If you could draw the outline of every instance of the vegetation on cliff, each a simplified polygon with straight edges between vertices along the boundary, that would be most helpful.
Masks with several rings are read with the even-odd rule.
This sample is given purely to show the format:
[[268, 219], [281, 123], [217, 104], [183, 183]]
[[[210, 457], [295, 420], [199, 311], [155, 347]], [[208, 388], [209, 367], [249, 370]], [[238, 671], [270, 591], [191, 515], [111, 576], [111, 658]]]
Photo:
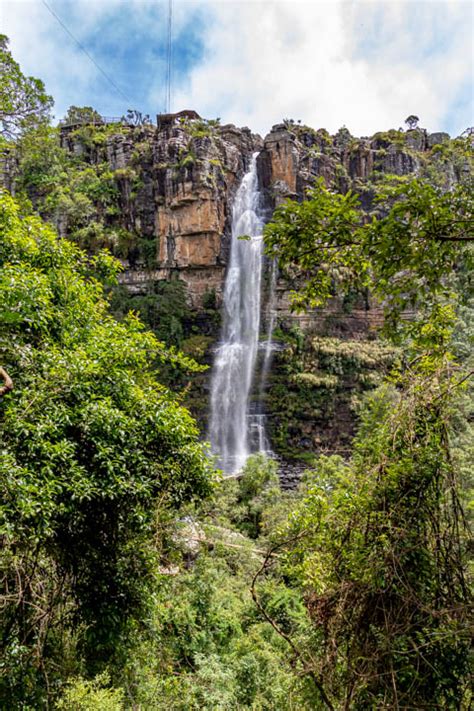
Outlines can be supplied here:
[[[462, 313], [472, 325], [472, 291], [466, 279], [472, 269], [472, 185], [463, 183], [446, 193], [415, 179], [380, 193], [370, 221], [358, 205], [357, 196], [332, 194], [321, 182], [303, 204], [289, 201], [277, 210], [265, 233], [270, 254], [277, 253], [282, 266], [305, 277], [302, 288], [294, 297], [295, 307], [325, 303], [332, 295], [355, 287], [368, 288], [383, 304], [386, 336], [403, 348], [403, 356], [383, 387], [368, 399], [349, 462], [336, 457], [318, 459], [311, 488], [291, 516], [287, 534], [288, 555], [281, 571], [300, 580], [316, 635], [303, 652], [326, 708], [456, 708], [468, 703], [467, 688], [471, 594], [466, 577], [468, 532], [462, 504], [467, 486], [462, 459], [454, 455], [457, 438], [470, 427], [461, 415], [460, 394], [473, 372], [458, 344], [457, 323]], [[473, 338], [470, 325], [465, 342]]]

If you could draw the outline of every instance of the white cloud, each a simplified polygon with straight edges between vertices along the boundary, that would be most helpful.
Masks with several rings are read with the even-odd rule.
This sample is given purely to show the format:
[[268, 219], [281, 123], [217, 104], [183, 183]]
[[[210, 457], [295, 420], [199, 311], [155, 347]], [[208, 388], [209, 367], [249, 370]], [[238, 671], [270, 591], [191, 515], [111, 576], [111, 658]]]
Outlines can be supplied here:
[[[445, 115], [472, 71], [472, 59], [468, 4], [456, 2], [312, 2], [229, 2], [223, 0], [211, 4], [215, 20], [207, 33], [205, 59], [192, 72], [176, 98], [175, 107], [190, 106], [207, 116], [220, 115], [223, 120], [246, 125], [263, 133], [274, 123], [291, 116], [313, 126], [323, 126], [333, 131], [345, 123], [355, 134], [368, 134], [378, 130], [399, 126], [407, 115], [414, 112], [422, 117], [422, 123], [433, 130], [441, 127]], [[469, 118], [463, 115], [454, 130], [464, 128]]]
[[[174, 34], [183, 43], [174, 45], [175, 56], [187, 49], [185, 28], [195, 17], [206, 18], [201, 38], [205, 50], [186, 77], [175, 75], [173, 108], [195, 108], [202, 116], [215, 117], [264, 133], [274, 124], [288, 117], [334, 131], [344, 124], [359, 136], [401, 125], [408, 114], [416, 113], [430, 130], [449, 128], [454, 135], [473, 122], [470, 113], [468, 88], [472, 75], [472, 4], [456, 0], [334, 0], [327, 2], [236, 0], [185, 1], [174, 0]], [[166, 0], [46, 0], [94, 54], [94, 43], [107, 36], [110, 45], [105, 70], [132, 100], [131, 104], [153, 115], [162, 106], [164, 65], [155, 51], [166, 35]], [[11, 39], [12, 52], [26, 73], [41, 77], [56, 100], [56, 114], [61, 116], [69, 104], [92, 104], [106, 115], [120, 114], [128, 107], [59, 25], [39, 0], [2, 0], [0, 13], [2, 29]], [[132, 78], [123, 76], [119, 69], [123, 64], [123, 53], [141, 41], [145, 29], [148, 43]]]
[[[123, 98], [61, 26], [41, 0], [0, 0], [0, 15], [2, 30], [10, 38], [10, 48], [14, 57], [19, 63], [24, 73], [40, 77], [45, 82], [46, 90], [55, 98], [55, 112], [57, 117], [62, 117], [69, 105], [93, 105], [105, 115], [119, 115], [132, 106], [140, 108], [136, 95], [138, 82], [130, 86], [120, 71], [122, 55], [137, 39], [142, 28], [152, 32], [159, 42], [163, 41], [167, 3], [145, 0], [47, 0], [47, 4], [59, 17], [77, 40], [88, 49], [90, 54], [129, 100]], [[149, 61], [141, 69], [141, 80], [146, 72], [153, 70], [161, 74], [162, 67], [149, 46]], [[110, 42], [109, 54], [106, 60], [99, 56], [98, 48], [106, 39]]]
[[25, 0], [5, 0], [2, 6], [2, 25], [4, 32], [10, 37], [10, 48], [14, 57], [19, 63], [25, 73], [43, 78], [47, 77], [47, 91], [56, 95], [56, 90], [62, 88], [65, 70], [67, 73], [69, 82], [79, 90], [89, 82], [95, 71], [94, 67], [90, 63], [65, 36], [50, 32], [51, 18], [43, 5]]

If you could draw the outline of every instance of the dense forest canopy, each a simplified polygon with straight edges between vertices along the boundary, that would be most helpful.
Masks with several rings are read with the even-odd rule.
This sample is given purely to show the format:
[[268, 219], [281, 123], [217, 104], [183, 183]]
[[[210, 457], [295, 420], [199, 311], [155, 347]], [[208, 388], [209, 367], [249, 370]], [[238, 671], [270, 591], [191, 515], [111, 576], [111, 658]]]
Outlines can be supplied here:
[[[443, 175], [381, 177], [363, 207], [358, 195], [318, 181], [303, 201], [289, 200], [277, 208], [265, 230], [266, 252], [278, 260], [282, 275], [295, 286], [294, 307], [301, 310], [322, 306], [333, 296], [367, 292], [380, 303], [385, 317], [381, 339], [370, 346], [346, 345], [350, 359], [358, 347], [369, 362], [376, 355], [385, 362], [385, 377], [366, 390], [358, 409], [358, 430], [347, 455], [313, 456], [297, 490], [281, 491], [276, 461], [257, 454], [248, 460], [239, 478], [219, 478], [195, 422], [183, 404], [190, 383], [206, 369], [176, 347], [198, 356], [205, 350], [201, 333], [184, 339], [190, 309], [179, 282], [165, 282], [138, 301], [117, 284], [121, 257], [139, 248], [153, 261], [153, 244], [114, 222], [120, 212], [119, 185], [125, 174], [138, 191], [138, 172], [112, 173], [104, 160], [93, 165], [66, 150], [48, 118], [52, 103], [41, 81], [23, 75], [1, 36], [0, 116], [5, 174], [0, 194], [0, 371], [2, 590], [0, 707], [11, 709], [61, 708], [66, 709], [468, 709], [471, 582], [468, 573], [473, 450], [472, 349], [474, 314], [472, 287], [473, 197], [471, 175], [447, 185]], [[71, 107], [69, 116], [84, 123], [78, 129], [84, 149], [93, 152], [125, 126], [100, 124], [92, 107]], [[290, 358], [302, 358], [302, 333], [280, 333]], [[315, 369], [297, 375], [308, 393], [329, 384]], [[464, 163], [470, 159], [467, 139], [444, 148]], [[216, 317], [215, 294], [207, 294], [204, 315]], [[204, 141], [215, 127], [202, 121], [194, 129]], [[145, 138], [134, 158], [137, 166], [150, 153]], [[334, 340], [323, 345], [339, 367]], [[130, 308], [138, 303], [145, 326]], [[322, 338], [312, 336], [316, 352]]]

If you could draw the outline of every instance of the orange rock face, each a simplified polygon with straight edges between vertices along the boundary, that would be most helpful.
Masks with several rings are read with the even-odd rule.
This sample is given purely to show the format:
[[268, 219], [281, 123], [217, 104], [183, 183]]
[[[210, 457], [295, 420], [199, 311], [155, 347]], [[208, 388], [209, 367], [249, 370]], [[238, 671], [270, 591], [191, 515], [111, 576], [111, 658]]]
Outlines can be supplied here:
[[254, 151], [261, 141], [247, 129], [237, 129], [233, 126], [216, 127], [205, 136], [193, 136], [193, 129], [185, 126], [174, 126], [157, 133], [154, 154], [156, 191], [155, 234], [157, 249], [157, 259], [159, 266], [169, 274], [175, 270], [179, 270], [179, 277], [187, 283], [190, 303], [197, 308], [202, 305], [202, 298], [207, 291], [215, 290], [219, 298], [222, 291], [230, 234], [230, 207], [233, 195]]
[[290, 135], [287, 131], [279, 131], [270, 133], [265, 142], [265, 150], [269, 152], [270, 156], [270, 160], [271, 180], [273, 184], [279, 182], [284, 184], [283, 188], [286, 188], [288, 194], [296, 195], [297, 191], [297, 180], [299, 161], [299, 153], [297, 148]]
[[218, 264], [221, 249], [221, 243], [225, 228], [226, 215], [225, 206], [219, 196], [209, 191], [203, 191], [199, 194], [193, 194], [190, 190], [187, 196], [173, 201], [169, 206], [165, 206], [156, 212], [156, 229], [158, 248], [158, 259], [160, 263], [180, 268], [209, 266]]

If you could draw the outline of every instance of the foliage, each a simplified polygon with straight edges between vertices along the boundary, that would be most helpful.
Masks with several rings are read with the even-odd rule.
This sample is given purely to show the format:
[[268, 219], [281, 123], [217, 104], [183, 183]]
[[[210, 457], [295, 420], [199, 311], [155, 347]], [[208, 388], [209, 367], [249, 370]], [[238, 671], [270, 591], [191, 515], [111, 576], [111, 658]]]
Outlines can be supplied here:
[[467, 611], [470, 598], [465, 577], [463, 541], [459, 536], [460, 519], [456, 475], [450, 456], [449, 433], [450, 403], [439, 395], [450, 387], [449, 370], [440, 369], [435, 375], [419, 378], [420, 373], [408, 372], [403, 390], [398, 391], [386, 386], [370, 399], [355, 443], [353, 459], [348, 463], [337, 457], [320, 459], [301, 504], [293, 514], [285, 536], [298, 542], [292, 546], [283, 568], [287, 575], [296, 576], [306, 590], [306, 603], [317, 634], [310, 648], [313, 661], [335, 708], [457, 708], [467, 696], [469, 629]]
[[91, 682], [80, 678], [73, 682], [69, 682], [62, 696], [56, 705], [56, 709], [63, 709], [66, 711], [121, 711], [124, 707], [124, 693], [123, 689], [111, 689], [106, 687], [110, 682], [110, 677], [105, 673], [96, 676]]
[[388, 131], [376, 132], [372, 138], [372, 142], [379, 146], [380, 145], [387, 149], [391, 144], [399, 148], [405, 147], [406, 143], [406, 135], [403, 130], [389, 129]]
[[52, 191], [56, 189], [57, 184], [63, 182], [67, 168], [67, 153], [58, 145], [57, 130], [43, 124], [36, 128], [31, 129], [18, 139], [16, 146], [16, 154], [18, 162], [18, 171], [16, 183], [17, 192], [24, 191], [37, 200], [44, 198]]
[[112, 291], [111, 308], [115, 315], [122, 318], [131, 310], [137, 312], [150, 329], [151, 328], [158, 337], [169, 345], [181, 346], [184, 336], [184, 322], [191, 316], [186, 300], [185, 284], [181, 280], [163, 281], [157, 282], [151, 282], [148, 286], [146, 295], [131, 295], [128, 290], [118, 287]]
[[[266, 407], [272, 414], [270, 421], [272, 445], [277, 453], [289, 459], [306, 459], [316, 451], [329, 449], [339, 452], [347, 452], [353, 434], [360, 402], [363, 394], [380, 384], [384, 375], [388, 374], [397, 360], [396, 348], [380, 340], [368, 340], [367, 334], [359, 334], [358, 340], [331, 336], [321, 337], [310, 331], [293, 330], [276, 330], [275, 335], [284, 346], [274, 354], [275, 366], [270, 374], [270, 386], [266, 394]], [[351, 413], [350, 419], [343, 416], [347, 412]], [[325, 331], [329, 332], [330, 325], [326, 324]]]
[[204, 309], [212, 311], [217, 309], [217, 298], [215, 289], [210, 289], [205, 292], [203, 296], [202, 303]]
[[129, 164], [112, 171], [110, 165], [110, 148], [122, 133], [146, 130], [119, 123], [106, 123], [93, 108], [72, 106], [58, 128], [53, 129], [45, 123], [24, 133], [10, 148], [17, 167], [12, 184], [16, 194], [25, 206], [30, 200], [33, 207], [41, 216], [54, 224], [61, 236], [69, 238], [92, 254], [106, 247], [116, 256], [129, 262], [132, 266], [140, 260], [150, 267], [156, 263], [156, 239], [149, 227], [143, 234], [141, 219], [130, 217], [130, 202], [139, 199], [146, 188], [144, 180], [142, 158], [151, 146], [146, 140], [139, 142]]
[[87, 162], [94, 163], [101, 149], [106, 145], [108, 140], [125, 133], [129, 133], [131, 129], [129, 125], [115, 122], [107, 123], [99, 123], [95, 122], [91, 123], [85, 123], [80, 124], [69, 133], [69, 139], [75, 143], [75, 153], [81, 152]]
[[149, 114], [143, 114], [141, 111], [129, 109], [128, 108], [126, 116], [122, 116], [122, 122], [136, 126], [140, 126], [147, 125], [151, 124], [151, 122]]
[[[298, 679], [294, 678], [286, 657], [286, 644], [255, 613], [249, 591], [251, 576], [258, 559], [252, 549], [245, 546], [233, 548], [225, 541], [208, 552], [203, 549], [191, 569], [169, 577], [164, 583], [153, 624], [153, 634], [149, 640], [143, 640], [127, 667], [125, 679], [135, 701], [150, 710], [171, 708], [184, 711], [188, 709], [270, 709], [287, 708], [292, 710], [310, 708], [300, 696]], [[285, 615], [285, 601], [278, 586], [274, 586], [273, 594], [268, 590], [268, 602]]]
[[52, 658], [63, 654], [75, 629], [86, 666], [91, 670], [118, 652], [124, 654], [130, 621], [145, 610], [150, 581], [149, 572], [155, 556], [149, 544], [157, 508], [176, 508], [184, 502], [207, 495], [210, 489], [207, 459], [197, 439], [198, 432], [189, 415], [155, 379], [156, 368], [167, 362], [192, 371], [193, 362], [178, 354], [172, 354], [131, 315], [118, 324], [109, 313], [98, 276], [114, 280], [118, 265], [104, 253], [90, 259], [69, 241], [58, 240], [51, 230], [34, 217], [21, 219], [11, 197], [1, 195], [0, 296], [2, 303], [1, 360], [14, 381], [14, 392], [1, 399], [1, 416], [3, 434], [0, 467], [2, 474], [2, 533], [4, 537], [3, 564], [7, 597], [2, 643], [6, 668], [2, 698], [40, 704], [43, 682], [56, 666]]
[[419, 117], [414, 115], [410, 115], [405, 119], [405, 123], [408, 127], [411, 130], [416, 128], [419, 122]]
[[183, 341], [181, 347], [182, 352], [199, 362], [204, 358], [210, 346], [213, 342], [213, 338], [203, 335], [197, 334], [191, 336]]
[[189, 121], [185, 121], [182, 125], [186, 126], [190, 136], [193, 138], [202, 138], [212, 136], [215, 130], [220, 125], [220, 118], [214, 119], [198, 119]]
[[[382, 187], [378, 195], [378, 208], [368, 221], [355, 194], [340, 195], [330, 192], [321, 180], [309, 193], [309, 200], [299, 203], [289, 200], [276, 210], [272, 221], [265, 229], [268, 252], [291, 272], [296, 270], [305, 280], [298, 292], [293, 294], [296, 308], [322, 305], [336, 290], [340, 293], [349, 288], [367, 288], [382, 301], [388, 332], [393, 336], [396, 330], [422, 341], [429, 339], [433, 347], [437, 344], [441, 351], [445, 345], [444, 332], [453, 318], [451, 303], [455, 298], [449, 284], [449, 276], [462, 258], [472, 263], [472, 253], [468, 247], [473, 216], [473, 201], [471, 185], [459, 185], [446, 194], [416, 178], [400, 186]], [[402, 318], [407, 311], [412, 313], [409, 320]]]
[[[242, 534], [246, 512], [259, 499], [269, 517], [269, 529], [274, 528], [275, 518], [269, 496], [262, 504], [274, 471], [272, 464], [260, 456], [252, 457], [247, 470], [246, 481], [231, 479], [223, 480], [212, 501], [207, 501], [184, 518], [196, 522], [184, 528], [184, 541], [189, 547], [193, 540], [199, 539], [199, 551], [190, 548], [183, 562], [173, 552], [169, 554], [177, 569], [173, 575], [164, 575], [154, 610], [149, 637], [143, 635], [119, 682], [129, 690], [134, 701], [148, 709], [206, 709], [227, 708], [276, 709], [281, 708], [298, 709], [313, 708], [305, 701], [299, 681], [294, 677], [287, 656], [287, 644], [256, 612], [249, 591], [252, 578], [261, 563], [263, 539], [259, 530], [253, 540]], [[307, 616], [298, 591], [292, 591], [276, 581], [268, 580], [260, 589], [266, 605], [286, 627], [297, 633], [307, 624]]]
[[241, 508], [242, 512], [238, 519], [234, 519], [234, 523], [238, 524], [239, 529], [251, 537], [256, 538], [261, 533], [262, 519], [263, 512], [267, 509], [272, 502], [279, 498], [280, 493], [279, 480], [277, 472], [278, 468], [275, 461], [267, 458], [262, 454], [256, 454], [248, 458], [240, 477], [236, 505]]
[[3, 138], [12, 139], [22, 133], [29, 128], [37, 126], [48, 120], [50, 110], [53, 104], [52, 98], [46, 94], [43, 82], [33, 77], [26, 77], [22, 72], [18, 64], [13, 58], [8, 48], [8, 38], [0, 33], [0, 134]]
[[456, 316], [467, 308], [472, 291], [464, 277], [472, 266], [472, 193], [469, 184], [458, 185], [447, 194], [416, 179], [397, 186], [382, 186], [372, 220], [361, 212], [356, 196], [331, 194], [320, 182], [310, 194], [309, 202], [299, 205], [289, 201], [277, 210], [274, 221], [266, 230], [271, 255], [279, 253], [281, 263], [295, 277], [304, 279], [296, 305], [323, 305], [336, 289], [369, 288], [383, 302], [386, 335], [404, 347], [404, 362], [391, 374], [389, 382], [369, 400], [350, 460], [321, 458], [303, 501], [290, 518], [280, 544], [289, 551], [281, 570], [284, 577], [302, 586], [314, 629], [299, 652], [324, 708], [468, 708], [468, 612], [471, 596], [466, 575], [467, 550], [460, 491], [463, 455], [453, 457], [452, 442], [462, 417], [455, 413], [456, 394], [472, 373], [465, 373], [455, 361]]
[[101, 115], [91, 106], [78, 107], [76, 106], [70, 106], [62, 122], [65, 125], [88, 124], [102, 124], [103, 122]]
[[334, 140], [335, 145], [339, 148], [343, 149], [347, 148], [350, 144], [353, 137], [347, 127], [343, 126], [338, 131], [335, 135]]

